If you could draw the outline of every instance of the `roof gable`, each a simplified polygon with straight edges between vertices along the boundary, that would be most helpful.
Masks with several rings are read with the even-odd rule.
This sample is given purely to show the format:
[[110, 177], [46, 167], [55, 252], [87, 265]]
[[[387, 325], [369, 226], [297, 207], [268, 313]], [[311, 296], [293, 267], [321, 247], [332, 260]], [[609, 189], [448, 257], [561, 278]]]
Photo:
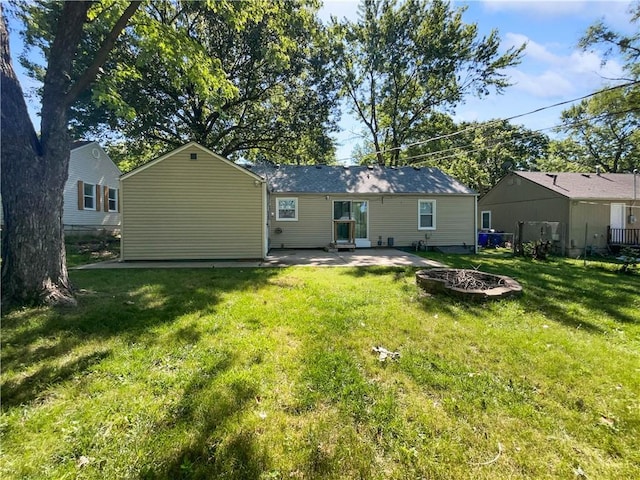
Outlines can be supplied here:
[[277, 193], [315, 193], [326, 194], [337, 193], [360, 194], [434, 194], [475, 195], [475, 192], [436, 168], [401, 167], [397, 168], [357, 166], [343, 167], [321, 165], [313, 166], [284, 165], [277, 167], [260, 165], [250, 168], [266, 180], [270, 190]]
[[121, 180], [124, 180], [145, 170], [191, 147], [195, 147], [201, 150], [205, 153], [212, 156], [216, 159], [259, 181], [263, 180], [261, 177], [250, 171], [217, 154], [196, 142], [192, 141], [142, 165], [131, 171], [121, 176]]
[[569, 172], [557, 173], [533, 172], [514, 172], [514, 174], [568, 198], [577, 199], [634, 199], [634, 174], [586, 173], [573, 173]]
[[76, 165], [80, 165], [85, 163], [89, 163], [97, 165], [102, 169], [108, 169], [112, 170], [114, 175], [118, 177], [121, 175], [121, 171], [97, 141], [82, 141], [80, 142], [74, 142], [71, 147], [70, 164], [70, 177], [75, 164]]

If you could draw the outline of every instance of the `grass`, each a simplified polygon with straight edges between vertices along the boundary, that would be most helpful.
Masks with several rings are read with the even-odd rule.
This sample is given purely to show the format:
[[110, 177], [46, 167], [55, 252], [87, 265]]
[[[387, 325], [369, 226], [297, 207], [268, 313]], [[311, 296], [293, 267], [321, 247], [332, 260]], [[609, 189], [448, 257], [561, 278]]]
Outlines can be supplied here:
[[119, 257], [120, 245], [120, 239], [109, 234], [103, 234], [101, 235], [69, 235], [65, 237], [67, 267], [73, 267], [84, 264], [116, 259]]
[[[561, 260], [538, 263], [498, 254], [471, 256], [429, 256], [454, 267], [474, 267], [519, 278], [526, 293], [519, 299], [472, 306], [449, 298], [424, 296], [416, 289], [413, 269], [383, 268], [329, 268], [72, 271], [72, 279], [80, 290], [78, 309], [27, 309], [10, 312], [3, 317], [2, 362], [2, 478], [136, 478], [145, 479], [228, 478], [245, 479], [334, 478], [390, 479], [639, 478], [640, 462], [640, 276], [616, 274], [612, 265]], [[402, 353], [398, 361], [380, 362], [371, 349], [377, 345]]]

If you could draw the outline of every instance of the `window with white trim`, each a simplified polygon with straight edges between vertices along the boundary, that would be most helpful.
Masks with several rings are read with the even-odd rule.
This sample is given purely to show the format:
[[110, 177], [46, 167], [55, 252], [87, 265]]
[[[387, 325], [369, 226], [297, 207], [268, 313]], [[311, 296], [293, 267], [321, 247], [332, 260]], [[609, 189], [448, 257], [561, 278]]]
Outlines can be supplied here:
[[484, 230], [490, 230], [491, 228], [491, 211], [482, 211], [481, 214], [481, 229]]
[[83, 183], [83, 205], [85, 210], [96, 210], [96, 185], [87, 183]]
[[422, 200], [418, 200], [418, 230], [436, 230], [436, 200], [424, 200], [420, 199]]
[[118, 194], [117, 189], [109, 188], [108, 189], [108, 196], [107, 200], [108, 204], [108, 212], [117, 212], [118, 210]]
[[281, 221], [298, 221], [298, 199], [294, 197], [288, 197], [286, 198], [276, 198], [276, 220]]

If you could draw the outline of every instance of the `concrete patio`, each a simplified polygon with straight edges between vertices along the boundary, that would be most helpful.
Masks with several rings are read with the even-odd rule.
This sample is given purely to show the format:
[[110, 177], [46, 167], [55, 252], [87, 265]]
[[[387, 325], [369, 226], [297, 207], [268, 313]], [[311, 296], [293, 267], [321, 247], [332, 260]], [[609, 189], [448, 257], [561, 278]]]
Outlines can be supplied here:
[[105, 269], [152, 268], [244, 268], [303, 266], [328, 267], [395, 266], [411, 266], [427, 268], [445, 267], [438, 262], [421, 257], [405, 251], [389, 248], [374, 249], [359, 249], [352, 252], [346, 251], [330, 252], [318, 249], [301, 250], [287, 249], [272, 249], [264, 260], [194, 261], [138, 261], [122, 262], [115, 260], [79, 266], [70, 270]]

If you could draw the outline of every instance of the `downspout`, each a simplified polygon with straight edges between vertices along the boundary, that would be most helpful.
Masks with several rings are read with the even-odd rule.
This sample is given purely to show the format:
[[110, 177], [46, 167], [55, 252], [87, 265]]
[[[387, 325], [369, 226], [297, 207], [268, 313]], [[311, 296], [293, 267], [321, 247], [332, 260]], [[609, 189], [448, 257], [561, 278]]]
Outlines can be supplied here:
[[271, 222], [270, 211], [270, 206], [269, 177], [268, 170], [269, 166], [266, 161], [262, 160], [261, 162], [263, 166], [264, 170], [262, 175], [259, 175], [264, 178], [261, 180], [262, 186], [262, 194], [264, 206], [263, 211], [263, 226], [264, 230], [263, 235], [263, 260], [267, 258], [269, 250], [270, 220]]
[[118, 206], [120, 210], [120, 262], [124, 262], [124, 203], [124, 199], [125, 195], [124, 194], [122, 176], [119, 176], [119, 194], [120, 198], [118, 199], [119, 203]]
[[632, 206], [629, 210], [629, 218], [625, 219], [627, 223], [631, 224], [632, 219], [634, 224], [637, 221], [635, 213], [637, 197], [637, 186], [636, 181], [637, 179], [638, 169], [634, 169], [633, 172], [634, 177], [633, 178], [634, 187], [633, 190], [633, 201]]
[[269, 215], [268, 211], [269, 207], [269, 198], [268, 193], [267, 182], [263, 180], [262, 185], [263, 211], [263, 260], [268, 256], [269, 246]]
[[634, 194], [633, 205], [635, 208], [636, 204], [637, 196], [637, 191], [636, 178], [638, 173], [638, 169], [634, 169], [633, 171], [634, 179], [634, 190], [633, 188]]
[[478, 212], [478, 194], [474, 194], [474, 229], [473, 233], [474, 245], [474, 253], [477, 254], [478, 252], [478, 231], [477, 227], [478, 223], [477, 210]]

